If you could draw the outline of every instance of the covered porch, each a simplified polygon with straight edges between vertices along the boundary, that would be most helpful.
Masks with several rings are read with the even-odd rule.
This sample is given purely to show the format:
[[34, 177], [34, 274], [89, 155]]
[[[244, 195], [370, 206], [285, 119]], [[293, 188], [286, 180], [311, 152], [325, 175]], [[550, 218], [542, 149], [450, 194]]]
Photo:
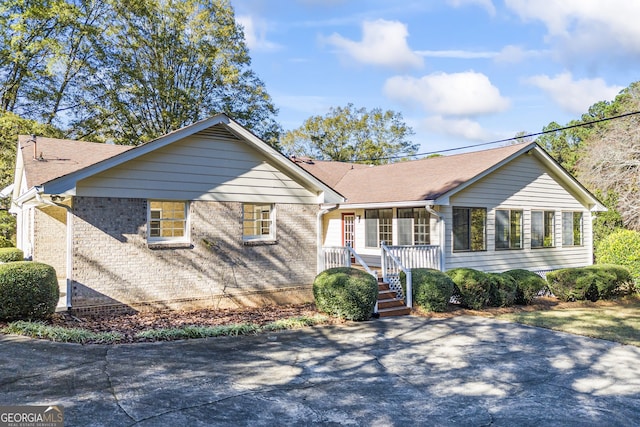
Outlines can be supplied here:
[[[442, 252], [439, 245], [388, 245], [381, 241], [379, 257], [375, 258], [369, 256], [366, 260], [350, 246], [327, 246], [322, 248], [319, 268], [320, 272], [330, 268], [341, 267], [360, 267], [377, 279], [383, 286], [380, 290], [381, 295], [384, 295], [383, 299], [379, 298], [375, 308], [374, 313], [381, 315], [386, 312], [393, 316], [393, 310], [388, 309], [398, 304], [392, 304], [387, 295], [385, 284], [395, 295], [393, 302], [401, 301], [410, 309], [412, 305], [412, 269], [421, 268], [429, 268], [439, 270], [443, 268]], [[405, 272], [406, 280], [406, 296], [402, 287], [400, 277], [401, 272]], [[390, 307], [382, 307], [381, 304], [388, 305]]]

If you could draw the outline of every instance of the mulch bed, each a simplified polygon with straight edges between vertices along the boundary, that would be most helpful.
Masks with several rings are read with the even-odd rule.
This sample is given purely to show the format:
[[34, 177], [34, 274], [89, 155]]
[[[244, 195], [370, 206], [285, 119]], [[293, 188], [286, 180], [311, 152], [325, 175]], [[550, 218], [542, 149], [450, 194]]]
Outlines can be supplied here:
[[[191, 311], [140, 312], [135, 314], [123, 315], [111, 315], [79, 317], [73, 316], [67, 313], [56, 313], [47, 323], [53, 326], [72, 328], [80, 328], [96, 332], [120, 332], [125, 338], [122, 342], [148, 341], [134, 338], [136, 333], [147, 330], [166, 328], [178, 328], [189, 325], [204, 326], [212, 326], [247, 323], [262, 325], [281, 319], [302, 316], [312, 317], [320, 314], [313, 303], [301, 305], [271, 306], [256, 308], [230, 309], [206, 309]], [[482, 310], [474, 310], [464, 309], [451, 304], [448, 311], [443, 313], [427, 312], [416, 309], [412, 310], [412, 315], [430, 318], [449, 318], [462, 315], [468, 315], [492, 317], [498, 315], [508, 313], [559, 309], [580, 306], [587, 306], [610, 305], [616, 303], [609, 301], [563, 303], [554, 298], [544, 297], [536, 299], [532, 305], [501, 308], [489, 308]], [[330, 317], [327, 323], [334, 324], [345, 323], [345, 320]], [[0, 329], [6, 326], [7, 322], [0, 322]]]

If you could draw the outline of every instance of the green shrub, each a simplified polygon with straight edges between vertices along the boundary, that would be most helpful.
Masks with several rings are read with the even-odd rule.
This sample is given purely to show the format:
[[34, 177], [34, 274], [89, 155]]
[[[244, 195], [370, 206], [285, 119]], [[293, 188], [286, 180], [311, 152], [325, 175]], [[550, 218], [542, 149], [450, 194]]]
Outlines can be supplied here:
[[8, 320], [21, 319], [45, 319], [55, 312], [59, 296], [58, 282], [54, 268], [48, 265], [36, 262], [21, 261], [4, 264], [0, 264], [0, 319]]
[[564, 301], [585, 300], [597, 301], [599, 299], [609, 299], [621, 293], [622, 291], [631, 280], [631, 273], [624, 267], [613, 265], [595, 265], [586, 267], [561, 269], [548, 273], [547, 278], [551, 291], [559, 298]]
[[490, 298], [490, 277], [486, 273], [476, 270], [468, 268], [457, 268], [446, 271], [446, 273], [453, 281], [457, 287], [455, 294], [459, 297], [461, 306], [477, 310], [487, 306]]
[[317, 308], [322, 312], [350, 320], [368, 320], [373, 312], [378, 296], [378, 284], [375, 278], [366, 272], [357, 269], [345, 267], [327, 269], [316, 277], [313, 284], [313, 292]]
[[[454, 290], [455, 285], [449, 276], [439, 270], [424, 268], [412, 269], [412, 298], [414, 304], [428, 311], [442, 312], [446, 311], [450, 300]], [[404, 272], [400, 272], [400, 278], [404, 291], [406, 295], [406, 276]]]
[[13, 247], [0, 247], [0, 262], [9, 262], [24, 261], [24, 255], [23, 251], [17, 248]]
[[512, 269], [501, 274], [507, 275], [513, 278], [516, 282], [516, 291], [515, 304], [524, 305], [530, 304], [535, 296], [536, 297], [541, 290], [547, 286], [547, 282], [537, 274], [531, 271], [522, 269]]
[[600, 241], [595, 250], [595, 257], [598, 264], [612, 264], [624, 266], [628, 268], [636, 285], [640, 286], [640, 232], [629, 230], [617, 230]]
[[14, 243], [10, 240], [4, 237], [0, 236], [0, 248], [9, 248], [14, 246]]
[[500, 273], [488, 273], [490, 280], [490, 292], [488, 305], [495, 307], [509, 307], [514, 305], [517, 292], [517, 285], [515, 279], [508, 275], [504, 275]]

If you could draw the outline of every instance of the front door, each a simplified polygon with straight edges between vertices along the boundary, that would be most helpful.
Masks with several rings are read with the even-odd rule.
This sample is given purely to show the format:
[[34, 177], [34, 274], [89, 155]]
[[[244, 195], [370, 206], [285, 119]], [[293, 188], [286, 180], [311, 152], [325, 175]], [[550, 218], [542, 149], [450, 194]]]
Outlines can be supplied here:
[[355, 248], [355, 214], [342, 214], [343, 226], [343, 245], [352, 247], [350, 248]]

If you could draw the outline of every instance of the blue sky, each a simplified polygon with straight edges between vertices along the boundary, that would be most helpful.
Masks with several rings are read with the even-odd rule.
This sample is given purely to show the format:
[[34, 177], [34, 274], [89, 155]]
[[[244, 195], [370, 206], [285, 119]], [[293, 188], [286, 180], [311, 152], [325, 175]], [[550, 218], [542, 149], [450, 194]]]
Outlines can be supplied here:
[[350, 0], [231, 0], [237, 19], [244, 27], [246, 40], [252, 59], [252, 68], [264, 82], [279, 111], [278, 118], [286, 131], [297, 128], [311, 115], [325, 115], [331, 108], [353, 103], [357, 107], [388, 109], [402, 113], [404, 120], [416, 131], [412, 141], [421, 145], [420, 152], [431, 152], [511, 137], [520, 131], [537, 132], [552, 121], [564, 124], [586, 112], [597, 101], [612, 100], [619, 91], [640, 78], [640, 27], [637, 23], [640, 13], [640, 1], [632, 0]]

